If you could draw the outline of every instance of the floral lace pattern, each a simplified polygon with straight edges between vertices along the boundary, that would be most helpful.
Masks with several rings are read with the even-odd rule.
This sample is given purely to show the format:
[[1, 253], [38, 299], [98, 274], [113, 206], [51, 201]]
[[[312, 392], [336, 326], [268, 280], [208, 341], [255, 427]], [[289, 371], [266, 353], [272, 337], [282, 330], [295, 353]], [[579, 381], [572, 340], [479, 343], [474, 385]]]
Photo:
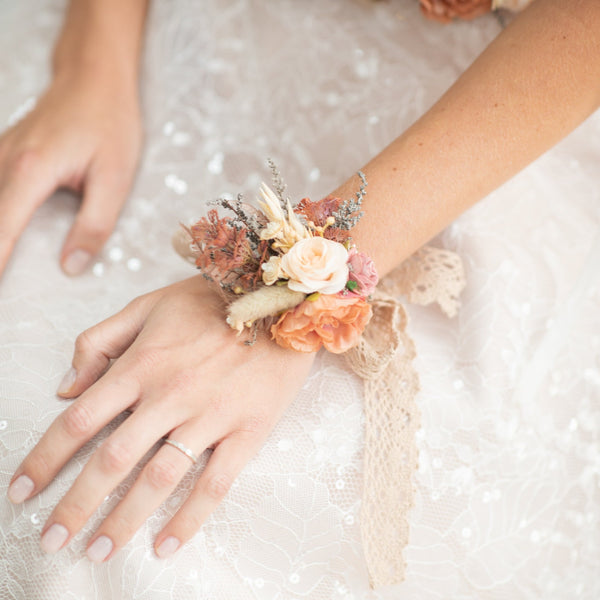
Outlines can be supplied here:
[[[457, 220], [434, 243], [463, 257], [467, 281], [458, 315], [450, 320], [436, 307], [406, 304], [422, 392], [417, 396], [421, 425], [416, 435], [419, 454], [413, 507], [408, 514], [405, 581], [388, 589], [370, 590], [360, 529], [365, 423], [362, 386], [342, 357], [321, 353], [303, 390], [201, 531], [172, 560], [156, 560], [150, 542], [193, 485], [195, 472], [190, 472], [173, 495], [109, 563], [93, 566], [84, 556], [85, 544], [94, 528], [127, 490], [135, 473], [112, 493], [67, 550], [45, 557], [38, 547], [41, 526], [96, 447], [118, 423], [114, 423], [84, 447], [45, 491], [20, 507], [0, 499], [0, 600], [68, 599], [218, 600], [277, 599], [345, 600], [449, 598], [483, 600], [525, 598], [594, 599], [600, 596], [598, 571], [600, 511], [600, 273], [598, 162], [600, 158], [600, 117], [595, 115], [554, 149]], [[235, 0], [156, 0], [152, 5], [145, 53], [143, 92], [148, 143], [137, 182], [114, 235], [90, 271], [78, 280], [64, 277], [57, 266], [58, 250], [76, 209], [75, 199], [62, 193], [40, 208], [21, 240], [0, 287], [0, 487], [4, 495], [11, 473], [66, 404], [53, 394], [70, 362], [74, 336], [144, 292], [190, 275], [189, 267], [170, 249], [170, 236], [179, 221], [198, 217], [206, 201], [223, 193], [252, 192], [265, 176], [264, 156], [272, 156], [284, 171], [292, 193], [320, 197], [329, 192], [417, 118], [498, 32], [500, 26], [493, 15], [445, 27], [424, 20], [413, 0], [374, 4], [344, 0], [314, 3]], [[9, 123], [30, 108], [48, 78], [48, 53], [64, 12], [64, 0], [0, 2], [0, 123]]]

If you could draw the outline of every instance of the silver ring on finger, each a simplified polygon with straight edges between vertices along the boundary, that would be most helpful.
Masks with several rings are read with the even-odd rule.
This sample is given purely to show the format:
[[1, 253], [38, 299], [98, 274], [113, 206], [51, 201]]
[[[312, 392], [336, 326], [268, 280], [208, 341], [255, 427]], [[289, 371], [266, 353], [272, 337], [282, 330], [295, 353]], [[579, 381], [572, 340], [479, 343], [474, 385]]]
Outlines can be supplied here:
[[164, 442], [172, 446], [184, 454], [195, 464], [198, 462], [198, 458], [193, 451], [181, 443], [177, 441], [168, 438], [164, 438]]

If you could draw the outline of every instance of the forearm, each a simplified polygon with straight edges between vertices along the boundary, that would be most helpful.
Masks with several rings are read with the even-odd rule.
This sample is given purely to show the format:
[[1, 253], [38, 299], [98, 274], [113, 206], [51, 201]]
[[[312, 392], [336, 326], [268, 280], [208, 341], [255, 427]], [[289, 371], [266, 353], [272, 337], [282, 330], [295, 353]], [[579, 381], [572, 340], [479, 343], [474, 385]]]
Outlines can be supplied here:
[[[362, 205], [366, 214], [354, 230], [353, 237], [360, 249], [371, 254], [383, 276], [438, 233], [464, 211], [515, 174], [561, 139], [600, 106], [600, 3], [596, 0], [538, 0], [503, 31], [435, 105], [410, 128], [362, 169], [368, 180], [367, 197]], [[343, 198], [351, 197], [358, 187], [358, 177], [353, 177], [332, 194]]]
[[104, 78], [137, 84], [139, 65], [148, 0], [70, 0], [64, 25], [55, 47], [52, 64], [54, 77], [91, 77]]

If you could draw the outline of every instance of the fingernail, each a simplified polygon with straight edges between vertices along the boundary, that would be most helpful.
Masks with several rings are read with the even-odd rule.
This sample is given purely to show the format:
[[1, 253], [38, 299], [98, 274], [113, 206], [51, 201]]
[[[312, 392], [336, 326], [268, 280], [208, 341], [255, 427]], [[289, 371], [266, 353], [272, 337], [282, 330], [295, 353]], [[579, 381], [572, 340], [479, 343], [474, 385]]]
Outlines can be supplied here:
[[87, 550], [86, 555], [92, 562], [99, 563], [101, 562], [109, 555], [113, 548], [113, 542], [106, 536], [99, 536]]
[[34, 483], [27, 475], [20, 475], [9, 487], [7, 495], [10, 501], [16, 504], [21, 503], [29, 497], [34, 488]]
[[73, 386], [75, 382], [77, 374], [76, 370], [72, 366], [64, 376], [57, 390], [58, 394], [67, 394]]
[[180, 545], [180, 541], [175, 537], [169, 536], [157, 547], [156, 553], [159, 558], [165, 558], [171, 555], [178, 549]]
[[69, 535], [68, 530], [62, 525], [55, 523], [42, 536], [40, 544], [43, 551], [47, 553], [55, 553], [63, 546]]
[[64, 261], [63, 266], [64, 271], [69, 275], [74, 276], [82, 273], [90, 261], [92, 257], [90, 253], [81, 249], [77, 249], [69, 254]]

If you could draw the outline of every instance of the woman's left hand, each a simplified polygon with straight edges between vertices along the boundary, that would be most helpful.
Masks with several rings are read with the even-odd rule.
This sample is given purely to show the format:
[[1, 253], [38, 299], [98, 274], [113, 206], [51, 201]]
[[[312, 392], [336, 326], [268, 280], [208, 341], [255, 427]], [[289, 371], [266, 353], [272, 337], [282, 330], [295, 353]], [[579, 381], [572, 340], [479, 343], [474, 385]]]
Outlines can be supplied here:
[[[246, 346], [225, 323], [224, 302], [199, 275], [135, 299], [122, 311], [81, 334], [76, 343], [73, 364], [58, 392], [65, 398], [79, 397], [56, 419], [13, 476], [8, 497], [18, 503], [42, 491], [80, 447], [124, 410], [135, 408], [131, 415], [102, 443], [48, 519], [42, 531], [41, 547], [47, 552], [59, 551], [84, 525], [104, 499], [122, 481], [155, 443], [166, 435], [199, 456], [214, 443], [215, 448], [188, 499], [157, 536], [154, 549], [159, 557], [167, 556], [192, 537], [226, 494], [235, 478], [263, 444], [279, 418], [298, 393], [310, 369], [315, 356], [283, 349], [261, 333], [253, 347]], [[109, 558], [130, 539], [150, 514], [172, 493], [192, 463], [182, 451], [165, 443], [144, 467], [131, 489], [92, 535], [86, 554], [97, 563]], [[117, 359], [109, 370], [105, 371], [111, 359]]]

